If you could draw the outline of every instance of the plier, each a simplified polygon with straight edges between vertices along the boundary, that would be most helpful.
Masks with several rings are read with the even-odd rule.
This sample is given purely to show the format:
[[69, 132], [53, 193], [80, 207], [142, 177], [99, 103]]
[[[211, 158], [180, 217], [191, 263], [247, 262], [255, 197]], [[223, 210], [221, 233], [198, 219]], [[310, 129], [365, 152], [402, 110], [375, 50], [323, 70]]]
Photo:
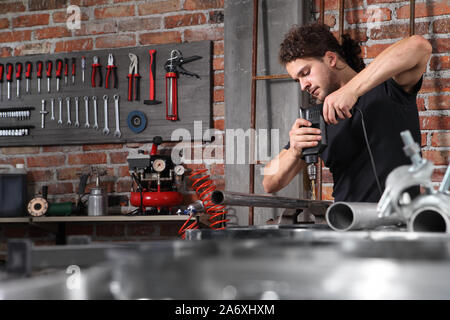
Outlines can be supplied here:
[[[127, 77], [129, 79], [128, 84], [128, 101], [133, 101], [133, 85], [134, 87], [134, 101], [139, 100], [139, 80], [141, 77], [138, 72], [138, 58], [135, 54], [129, 53], [129, 57], [131, 61], [130, 64], [129, 69], [129, 73]], [[133, 84], [134, 81], [134, 86]]]
[[118, 88], [118, 85], [117, 68], [114, 64], [114, 59], [113, 54], [110, 53], [108, 56], [108, 61], [106, 77], [105, 84], [105, 88], [109, 89], [109, 78], [112, 72], [112, 74], [114, 84], [114, 88]]
[[[100, 71], [101, 66], [99, 62], [98, 56], [94, 56], [93, 58], [92, 71], [92, 75], [91, 79], [92, 83], [92, 87], [96, 87], [95, 77], [97, 72], [99, 76], [99, 82], [98, 86], [101, 87], [102, 85], [102, 80], [101, 69]], [[95, 71], [98, 69], [98, 72]]]

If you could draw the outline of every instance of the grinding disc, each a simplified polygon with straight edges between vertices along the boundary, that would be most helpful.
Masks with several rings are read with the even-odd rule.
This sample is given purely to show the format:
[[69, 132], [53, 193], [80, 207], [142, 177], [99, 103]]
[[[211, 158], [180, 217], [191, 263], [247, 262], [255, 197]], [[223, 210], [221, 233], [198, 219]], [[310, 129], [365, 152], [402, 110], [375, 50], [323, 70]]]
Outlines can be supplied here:
[[48, 209], [48, 201], [41, 197], [36, 197], [32, 199], [31, 199], [29, 203], [28, 204], [28, 210], [29, 214], [35, 217], [44, 216]]
[[141, 132], [146, 128], [147, 120], [145, 114], [140, 111], [135, 110], [129, 113], [127, 119], [127, 124], [130, 129], [131, 130], [136, 133], [140, 133]]

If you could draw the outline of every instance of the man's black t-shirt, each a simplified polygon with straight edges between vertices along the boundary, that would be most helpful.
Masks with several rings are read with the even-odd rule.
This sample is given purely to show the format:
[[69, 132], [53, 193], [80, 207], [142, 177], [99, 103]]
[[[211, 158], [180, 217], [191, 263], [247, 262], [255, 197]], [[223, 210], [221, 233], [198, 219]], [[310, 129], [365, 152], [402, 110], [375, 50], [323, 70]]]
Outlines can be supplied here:
[[[369, 154], [364, 137], [361, 114], [356, 108], [362, 111], [369, 142], [374, 159], [376, 170], [382, 189], [384, 191], [386, 178], [391, 171], [399, 166], [412, 164], [410, 160], [404, 153], [400, 132], [406, 130], [410, 131], [415, 141], [420, 145], [421, 140], [420, 129], [416, 100], [416, 96], [421, 87], [422, 79], [417, 83], [411, 93], [407, 92], [391, 78], [377, 86], [360, 97], [354, 107], [352, 118], [343, 120], [339, 119], [337, 125], [327, 125], [327, 133], [328, 145], [321, 155], [325, 165], [330, 168], [334, 181], [333, 196], [336, 201], [359, 202], [378, 202], [381, 196], [374, 175]], [[284, 148], [289, 149], [289, 142]]]

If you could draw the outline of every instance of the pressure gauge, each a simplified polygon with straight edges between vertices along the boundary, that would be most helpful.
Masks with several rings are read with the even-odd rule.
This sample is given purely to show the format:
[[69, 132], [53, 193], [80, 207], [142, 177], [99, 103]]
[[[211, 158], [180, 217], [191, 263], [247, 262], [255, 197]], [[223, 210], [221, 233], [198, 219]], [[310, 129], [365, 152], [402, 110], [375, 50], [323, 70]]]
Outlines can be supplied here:
[[161, 172], [165, 169], [166, 165], [166, 162], [162, 159], [156, 159], [153, 163], [153, 169], [157, 172]]
[[185, 170], [185, 168], [181, 165], [176, 165], [174, 168], [175, 173], [176, 175], [180, 175], [180, 176], [184, 174]]

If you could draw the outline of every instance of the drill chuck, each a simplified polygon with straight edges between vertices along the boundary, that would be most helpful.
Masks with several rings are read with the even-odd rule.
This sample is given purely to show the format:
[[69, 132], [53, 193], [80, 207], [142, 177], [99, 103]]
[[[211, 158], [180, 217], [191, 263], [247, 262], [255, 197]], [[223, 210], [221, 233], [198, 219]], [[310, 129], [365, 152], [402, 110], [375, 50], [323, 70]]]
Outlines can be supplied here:
[[314, 163], [312, 163], [307, 166], [307, 171], [309, 178], [311, 181], [316, 179], [316, 176], [317, 172], [316, 167]]

